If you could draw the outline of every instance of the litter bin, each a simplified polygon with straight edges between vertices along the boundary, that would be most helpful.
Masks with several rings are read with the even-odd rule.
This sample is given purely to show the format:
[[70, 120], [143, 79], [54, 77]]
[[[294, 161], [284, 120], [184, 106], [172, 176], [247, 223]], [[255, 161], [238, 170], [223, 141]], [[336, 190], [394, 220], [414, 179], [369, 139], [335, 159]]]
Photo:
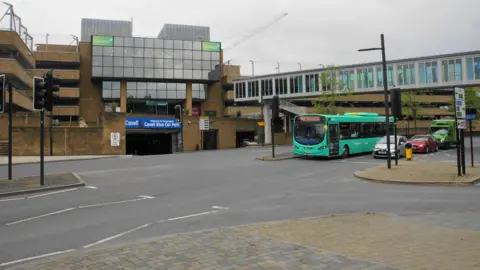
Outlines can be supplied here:
[[405, 146], [405, 155], [407, 160], [412, 160], [413, 152], [412, 146], [411, 143], [406, 143]]

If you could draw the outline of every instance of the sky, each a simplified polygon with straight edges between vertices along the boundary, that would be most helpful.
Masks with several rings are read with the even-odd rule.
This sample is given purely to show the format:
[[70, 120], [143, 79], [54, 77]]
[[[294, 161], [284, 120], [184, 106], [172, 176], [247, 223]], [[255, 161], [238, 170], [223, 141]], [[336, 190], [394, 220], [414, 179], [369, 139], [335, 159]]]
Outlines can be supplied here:
[[[358, 49], [380, 46], [380, 33], [385, 34], [387, 59], [397, 59], [474, 50], [480, 50], [480, 15], [480, 0], [278, 0], [244, 0], [240, 1], [224, 0], [177, 0], [173, 1], [157, 0], [5, 0], [14, 6], [14, 10], [33, 37], [35, 43], [45, 43], [46, 32], [50, 34], [49, 43], [70, 43], [72, 34], [80, 37], [80, 28], [81, 18], [92, 18], [122, 20], [129, 20], [133, 17], [133, 36], [156, 37], [164, 23], [210, 26], [211, 41], [221, 41], [223, 47], [242, 42], [224, 53], [224, 61], [231, 59], [231, 64], [242, 65], [241, 73], [245, 75], [252, 75], [252, 66], [250, 60], [254, 61], [255, 75], [275, 73], [278, 61], [281, 72], [317, 68], [321, 65], [341, 65], [380, 61], [381, 55], [380, 51], [358, 53]], [[266, 29], [261, 27], [275, 20], [284, 12], [289, 14]], [[0, 11], [6, 10], [6, 6], [0, 5]], [[245, 40], [251, 33], [257, 33], [252, 37]]]

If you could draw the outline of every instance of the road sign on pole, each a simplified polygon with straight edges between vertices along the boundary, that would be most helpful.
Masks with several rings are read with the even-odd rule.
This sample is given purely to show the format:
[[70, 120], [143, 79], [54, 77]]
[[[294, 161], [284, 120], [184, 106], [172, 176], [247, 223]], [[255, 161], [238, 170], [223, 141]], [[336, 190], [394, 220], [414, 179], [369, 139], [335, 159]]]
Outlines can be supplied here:
[[466, 129], [466, 126], [467, 120], [463, 119], [458, 119], [457, 122], [457, 128], [460, 129]]
[[209, 130], [209, 117], [207, 116], [202, 116], [200, 117], [199, 126], [200, 130]]
[[112, 147], [116, 147], [120, 146], [120, 133], [111, 133], [111, 145]]

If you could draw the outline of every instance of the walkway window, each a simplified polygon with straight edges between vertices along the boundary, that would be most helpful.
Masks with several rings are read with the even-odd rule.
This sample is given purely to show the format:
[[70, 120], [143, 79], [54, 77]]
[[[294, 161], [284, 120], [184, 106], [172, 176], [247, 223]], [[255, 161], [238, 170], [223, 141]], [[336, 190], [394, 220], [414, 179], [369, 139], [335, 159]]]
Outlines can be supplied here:
[[267, 79], [269, 80], [261, 80], [261, 91], [263, 94], [263, 96], [269, 96], [273, 95], [272, 79]]
[[460, 59], [452, 59], [448, 60], [442, 60], [442, 72], [443, 82], [460, 81], [462, 80], [462, 60]]
[[467, 58], [467, 79], [470, 80], [480, 80], [480, 57], [476, 57], [472, 58]]
[[[384, 86], [383, 81], [383, 68], [380, 66], [379, 65], [376, 69], [377, 73], [377, 87], [382, 87]], [[392, 87], [394, 86], [393, 73], [393, 66], [387, 66], [387, 73], [388, 87]]]
[[358, 88], [372, 88], [374, 87], [373, 80], [373, 68], [368, 68], [363, 69], [357, 69], [357, 78]]
[[287, 78], [278, 78], [276, 79], [275, 80], [275, 86], [276, 94], [279, 95], [283, 95], [288, 94], [287, 83]]
[[397, 65], [397, 74], [398, 84], [401, 85], [408, 85], [415, 84], [415, 68], [413, 63], [411, 64], [403, 64]]
[[354, 85], [355, 75], [353, 70], [349, 70], [351, 71], [343, 71], [339, 72], [339, 83], [342, 89], [342, 90], [349, 89], [353, 89], [354, 87]]
[[294, 77], [290, 77], [290, 93], [294, 94], [297, 93], [302, 93], [303, 91], [303, 89], [302, 76], [292, 76]]
[[244, 98], [246, 97], [245, 82], [239, 82], [241, 83], [236, 83], [235, 88], [235, 97], [238, 98]]
[[438, 83], [438, 66], [436, 61], [428, 61], [430, 62], [425, 62], [419, 63], [419, 78], [420, 84]]
[[319, 92], [319, 75], [317, 74], [307, 74], [306, 77], [306, 92]]

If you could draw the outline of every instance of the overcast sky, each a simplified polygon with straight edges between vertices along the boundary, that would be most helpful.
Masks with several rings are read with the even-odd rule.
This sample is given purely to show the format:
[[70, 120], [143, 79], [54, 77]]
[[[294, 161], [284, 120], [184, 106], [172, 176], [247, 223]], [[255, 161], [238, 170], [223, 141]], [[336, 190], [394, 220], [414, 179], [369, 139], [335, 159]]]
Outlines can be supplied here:
[[133, 30], [135, 36], [156, 37], [162, 26], [166, 23], [210, 26], [212, 41], [221, 41], [225, 47], [236, 42], [277, 17], [285, 11], [288, 15], [273, 25], [225, 53], [225, 60], [232, 59], [232, 64], [242, 64], [242, 74], [251, 75], [251, 65], [248, 60], [255, 60], [255, 74], [274, 73], [278, 61], [281, 72], [298, 70], [300, 62], [303, 69], [316, 68], [320, 64], [351, 64], [381, 60], [380, 52], [358, 53], [356, 49], [380, 45], [380, 32], [386, 35], [387, 59], [394, 59], [473, 50], [480, 50], [480, 0], [292, 0], [244, 0], [240, 1], [222, 0], [138, 0], [132, 1], [118, 0], [6, 0], [11, 3], [36, 42], [45, 43], [45, 34], [50, 32], [50, 43], [58, 42], [68, 43], [70, 34], [80, 36], [80, 26], [81, 18], [94, 18], [124, 20], [134, 19]]

